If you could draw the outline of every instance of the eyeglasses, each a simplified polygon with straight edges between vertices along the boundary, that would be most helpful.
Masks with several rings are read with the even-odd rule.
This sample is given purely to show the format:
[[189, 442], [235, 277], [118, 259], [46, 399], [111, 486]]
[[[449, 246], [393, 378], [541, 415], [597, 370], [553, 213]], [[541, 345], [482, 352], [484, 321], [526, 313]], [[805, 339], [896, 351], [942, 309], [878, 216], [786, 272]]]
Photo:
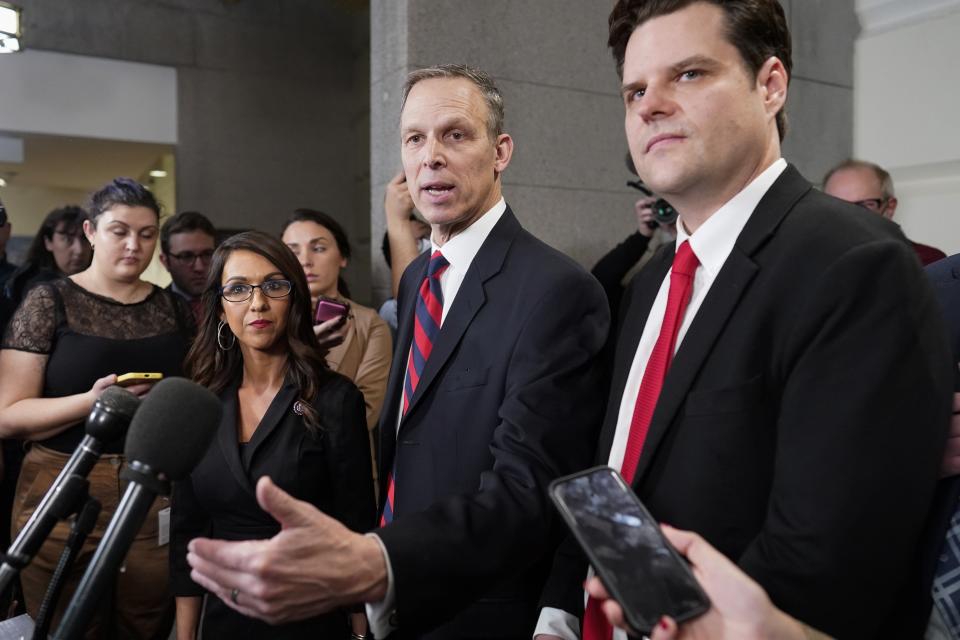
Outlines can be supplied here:
[[53, 237], [60, 240], [61, 243], [65, 245], [71, 245], [75, 242], [80, 241], [85, 242], [86, 240], [81, 230], [77, 230], [73, 232], [68, 232], [57, 230], [53, 232]]
[[187, 251], [176, 254], [166, 254], [171, 258], [184, 265], [193, 265], [195, 261], [199, 259], [202, 265], [207, 265], [211, 262], [214, 251], [212, 250], [207, 250], [199, 253], [196, 253]]
[[876, 213], [881, 212], [888, 202], [890, 200], [886, 198], [873, 198], [869, 199], [865, 199], [856, 201], [852, 203]]
[[276, 299], [283, 298], [291, 294], [292, 288], [292, 284], [289, 280], [278, 279], [266, 281], [258, 285], [254, 285], [243, 283], [238, 283], [230, 284], [220, 288], [220, 295], [226, 300], [230, 302], [244, 302], [252, 297], [254, 289], [259, 288], [264, 295], [269, 298]]

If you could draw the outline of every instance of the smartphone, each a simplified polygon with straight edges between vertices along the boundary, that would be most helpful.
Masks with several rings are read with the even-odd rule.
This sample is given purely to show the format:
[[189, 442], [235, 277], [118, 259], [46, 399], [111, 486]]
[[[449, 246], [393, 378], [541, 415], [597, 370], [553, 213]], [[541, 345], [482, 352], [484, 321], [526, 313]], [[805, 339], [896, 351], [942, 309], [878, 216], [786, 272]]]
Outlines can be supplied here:
[[155, 372], [130, 372], [118, 376], [116, 384], [122, 387], [132, 386], [132, 385], [151, 382], [157, 382], [163, 379], [163, 374]]
[[326, 297], [320, 297], [317, 306], [314, 325], [320, 324], [329, 320], [347, 315], [349, 308], [348, 304]]
[[616, 470], [601, 466], [555, 480], [549, 487], [550, 496], [610, 594], [623, 608], [626, 621], [635, 632], [649, 635], [662, 616], [668, 615], [679, 623], [691, 619], [709, 610], [710, 601], [693, 575], [686, 561], [666, 539], [659, 526]]

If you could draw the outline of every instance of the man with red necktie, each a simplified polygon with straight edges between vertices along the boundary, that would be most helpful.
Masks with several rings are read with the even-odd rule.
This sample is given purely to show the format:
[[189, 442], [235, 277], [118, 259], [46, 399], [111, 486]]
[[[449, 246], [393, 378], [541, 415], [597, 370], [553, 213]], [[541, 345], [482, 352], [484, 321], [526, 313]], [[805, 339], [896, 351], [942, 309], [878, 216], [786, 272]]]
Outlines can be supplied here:
[[609, 308], [601, 286], [583, 268], [525, 231], [501, 195], [501, 177], [511, 158], [514, 141], [503, 130], [503, 104], [499, 91], [487, 74], [457, 64], [411, 72], [406, 85], [399, 133], [407, 186], [418, 210], [432, 226], [431, 247], [407, 268], [399, 286], [397, 344], [381, 420], [382, 527], [368, 536], [355, 535], [306, 504], [294, 501], [263, 479], [258, 487], [259, 503], [285, 526], [276, 538], [253, 545], [199, 539], [190, 544], [194, 578], [236, 610], [274, 622], [302, 618], [345, 604], [363, 602], [377, 638], [480, 639], [530, 638], [537, 620], [539, 597], [563, 530], [545, 492], [551, 479], [589, 466], [596, 443], [605, 395], [597, 357], [608, 336]]
[[[630, 284], [621, 307], [610, 398], [596, 459], [620, 470], [656, 519], [700, 534], [760, 584], [776, 606], [797, 619], [836, 637], [920, 637], [925, 621], [912, 620], [911, 632], [899, 635], [902, 596], [909, 587], [911, 564], [933, 494], [950, 411], [951, 360], [935, 300], [907, 243], [895, 225], [821, 194], [781, 157], [785, 105], [791, 68], [790, 37], [782, 7], [776, 0], [619, 0], [610, 16], [610, 44], [621, 75], [627, 139], [640, 178], [680, 213], [676, 243], [661, 250]], [[574, 542], [562, 544], [543, 598], [536, 638], [609, 640], [613, 633], [598, 601], [585, 598], [586, 561]]]

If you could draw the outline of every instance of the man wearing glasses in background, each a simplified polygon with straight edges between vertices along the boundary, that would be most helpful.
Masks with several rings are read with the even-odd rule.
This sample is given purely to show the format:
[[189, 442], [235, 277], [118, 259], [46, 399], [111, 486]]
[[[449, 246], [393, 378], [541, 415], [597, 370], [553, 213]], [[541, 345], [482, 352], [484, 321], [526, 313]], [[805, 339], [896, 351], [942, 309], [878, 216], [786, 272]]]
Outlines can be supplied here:
[[[898, 202], [894, 192], [893, 182], [889, 172], [871, 162], [849, 159], [832, 168], [826, 175], [823, 182], [825, 192], [830, 195], [861, 206], [888, 219], [892, 219], [896, 210]], [[944, 252], [936, 248], [910, 240], [911, 244], [924, 267], [947, 256]]]
[[163, 224], [160, 235], [161, 247], [160, 261], [173, 277], [170, 289], [181, 297], [189, 304], [195, 318], [199, 323], [201, 310], [201, 299], [215, 245], [215, 229], [211, 222], [202, 214], [194, 211], [185, 211], [175, 215]]

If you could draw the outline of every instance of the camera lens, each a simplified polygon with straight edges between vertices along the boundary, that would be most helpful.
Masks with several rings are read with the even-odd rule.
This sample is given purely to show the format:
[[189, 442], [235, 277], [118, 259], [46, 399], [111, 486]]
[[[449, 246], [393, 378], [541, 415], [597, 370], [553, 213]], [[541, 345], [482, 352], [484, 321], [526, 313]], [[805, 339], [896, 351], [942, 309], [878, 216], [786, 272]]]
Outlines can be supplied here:
[[674, 208], [664, 199], [659, 199], [654, 203], [653, 210], [655, 219], [660, 223], [665, 224], [671, 224], [677, 221], [678, 214]]

